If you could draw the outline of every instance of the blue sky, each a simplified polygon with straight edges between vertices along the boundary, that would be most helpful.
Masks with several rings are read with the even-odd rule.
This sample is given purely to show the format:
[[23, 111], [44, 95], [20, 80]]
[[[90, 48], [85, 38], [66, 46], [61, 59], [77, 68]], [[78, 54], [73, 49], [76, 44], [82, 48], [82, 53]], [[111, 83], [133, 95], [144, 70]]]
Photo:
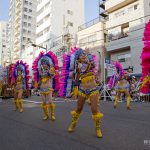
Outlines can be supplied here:
[[[98, 0], [85, 0], [85, 21], [87, 22], [98, 17], [98, 11], [99, 13], [98, 4]], [[0, 0], [0, 21], [3, 20], [7, 21], [9, 19], [8, 15], [9, 11], [9, 1], [11, 0]]]

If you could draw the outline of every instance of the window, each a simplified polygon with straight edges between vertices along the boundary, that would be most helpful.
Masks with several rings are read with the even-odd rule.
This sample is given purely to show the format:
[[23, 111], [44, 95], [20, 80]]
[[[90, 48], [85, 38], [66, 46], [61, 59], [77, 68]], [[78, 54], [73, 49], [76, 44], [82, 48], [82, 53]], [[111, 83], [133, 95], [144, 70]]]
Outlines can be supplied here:
[[23, 2], [26, 4], [28, 4], [28, 1]]
[[27, 15], [24, 15], [24, 18], [27, 19]]
[[27, 22], [23, 22], [23, 25], [26, 26], [27, 26]]
[[139, 4], [135, 4], [137, 5], [134, 5], [134, 10], [137, 10], [139, 6]]
[[27, 12], [29, 10], [26, 8], [24, 8], [24, 11]]
[[29, 12], [32, 12], [31, 8], [30, 10], [29, 8]]
[[33, 18], [30, 16], [27, 18], [30, 20]]
[[73, 23], [72, 22], [68, 22], [68, 26], [69, 26], [73, 27]]
[[31, 27], [31, 23], [28, 23], [28, 27]]
[[69, 10], [67, 10], [67, 13], [71, 15], [73, 15], [73, 11]]
[[25, 49], [25, 45], [22, 45], [22, 49]]
[[120, 62], [123, 62], [128, 61], [126, 60], [131, 58], [131, 54], [129, 53], [125, 54], [121, 54], [117, 56], [117, 57]]
[[29, 38], [27, 38], [27, 41], [30, 42], [32, 40]]
[[32, 6], [32, 3], [30, 1], [29, 4], [30, 5]]
[[29, 29], [28, 31], [29, 35], [31, 32]]
[[23, 33], [26, 33], [26, 29], [23, 29]]
[[23, 41], [26, 41], [26, 37], [23, 37]]

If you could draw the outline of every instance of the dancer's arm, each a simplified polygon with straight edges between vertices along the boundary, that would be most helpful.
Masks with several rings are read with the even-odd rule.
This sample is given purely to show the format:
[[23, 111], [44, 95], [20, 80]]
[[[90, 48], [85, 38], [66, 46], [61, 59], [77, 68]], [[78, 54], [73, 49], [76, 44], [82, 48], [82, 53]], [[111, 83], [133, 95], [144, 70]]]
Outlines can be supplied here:
[[55, 68], [53, 67], [51, 67], [49, 72], [51, 77], [54, 77], [56, 74]]

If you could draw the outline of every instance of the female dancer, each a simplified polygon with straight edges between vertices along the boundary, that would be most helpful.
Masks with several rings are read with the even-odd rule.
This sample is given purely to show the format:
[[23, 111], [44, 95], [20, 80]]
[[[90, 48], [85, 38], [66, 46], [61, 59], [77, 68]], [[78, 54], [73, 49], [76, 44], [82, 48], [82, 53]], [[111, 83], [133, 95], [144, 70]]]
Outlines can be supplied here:
[[117, 106], [117, 104], [120, 98], [121, 94], [125, 94], [125, 95], [127, 99], [127, 109], [130, 110], [131, 108], [131, 99], [129, 91], [129, 86], [130, 88], [129, 82], [127, 80], [127, 73], [126, 75], [120, 63], [121, 62], [116, 61], [115, 63], [116, 71], [117, 69], [117, 74], [113, 75], [110, 79], [109, 84], [109, 88], [113, 88], [114, 87], [116, 88], [116, 92], [117, 94], [114, 101], [114, 108], [118, 107]]
[[[102, 135], [100, 128], [101, 121], [100, 121], [104, 114], [100, 113], [98, 105], [99, 103], [99, 91], [96, 84], [94, 70], [95, 66], [93, 56], [90, 54], [84, 53], [86, 52], [81, 49], [74, 49], [68, 56], [69, 59], [70, 57], [70, 61], [66, 59], [65, 61], [64, 59], [64, 66], [66, 65], [66, 72], [62, 72], [67, 75], [65, 79], [61, 82], [62, 86], [60, 93], [60, 95], [68, 92], [72, 90], [70, 90], [70, 87], [73, 87], [69, 85], [71, 83], [70, 78], [71, 80], [74, 75], [74, 81], [72, 81], [74, 84], [78, 86], [78, 95], [77, 108], [73, 111], [71, 111], [72, 119], [72, 121], [68, 129], [68, 132], [73, 132], [76, 126], [86, 100], [89, 99], [90, 99], [91, 103], [92, 117], [95, 123], [96, 135], [99, 139], [100, 137], [101, 139]], [[66, 83], [64, 83], [64, 88], [67, 87], [66, 90], [67, 91], [63, 90], [63, 81], [65, 82], [67, 79], [68, 84]], [[68, 75], [68, 70], [70, 70], [69, 74]], [[69, 64], [65, 64], [67, 61]], [[70, 69], [68, 68], [67, 67], [70, 66]]]
[[15, 65], [13, 67], [13, 72], [12, 70], [13, 75], [12, 77], [12, 81], [14, 84], [14, 98], [15, 106], [15, 110], [19, 110], [18, 109], [20, 105], [20, 113], [23, 112], [23, 91], [28, 89], [29, 87], [29, 73], [28, 66], [25, 62], [24, 64], [23, 61], [17, 61]]
[[140, 89], [143, 94], [150, 95], [150, 35], [149, 37], [150, 29], [150, 20], [146, 25], [144, 33], [144, 37], [143, 39], [144, 43], [144, 47], [141, 54], [141, 61], [142, 59], [141, 66], [142, 70], [141, 87]]
[[[38, 86], [40, 89], [42, 96], [43, 105], [42, 103], [43, 110], [45, 115], [43, 119], [46, 120], [50, 119], [49, 118], [49, 113], [48, 108], [50, 108], [51, 112], [51, 120], [54, 121], [55, 119], [54, 111], [55, 107], [55, 103], [54, 105], [52, 98], [53, 90], [54, 87], [54, 90], [58, 90], [58, 62], [56, 56], [51, 52], [50, 52], [46, 54], [45, 55], [42, 51], [37, 59], [36, 57], [36, 59], [33, 64], [34, 77], [35, 85], [39, 84], [38, 85]], [[37, 89], [37, 86], [36, 87]]]

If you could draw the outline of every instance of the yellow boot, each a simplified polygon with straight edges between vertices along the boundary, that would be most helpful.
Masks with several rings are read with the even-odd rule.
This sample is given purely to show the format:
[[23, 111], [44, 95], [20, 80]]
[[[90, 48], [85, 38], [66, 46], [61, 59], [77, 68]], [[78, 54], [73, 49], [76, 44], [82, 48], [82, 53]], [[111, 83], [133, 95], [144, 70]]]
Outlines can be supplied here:
[[14, 112], [15, 111], [17, 111], [19, 107], [18, 104], [18, 99], [16, 99], [14, 100], [15, 106]]
[[24, 112], [23, 111], [23, 100], [21, 99], [18, 100], [20, 108], [20, 113]]
[[100, 124], [101, 124], [100, 120], [103, 116], [103, 114], [99, 112], [99, 113], [94, 114], [93, 113], [92, 118], [95, 122], [96, 135], [99, 139], [100, 138], [102, 137], [102, 133], [100, 129]]
[[52, 103], [50, 104], [49, 105], [51, 112], [51, 120], [54, 121], [55, 121], [55, 117], [54, 112], [55, 108], [55, 104]]
[[80, 116], [80, 113], [79, 113], [75, 111], [71, 111], [72, 119], [72, 121], [68, 129], [68, 132], [73, 132], [75, 128], [77, 123]]
[[120, 97], [116, 96], [114, 102], [114, 108], [118, 107], [117, 106], [118, 100], [119, 102], [119, 98]]
[[45, 116], [44, 115], [43, 120], [48, 120], [49, 119], [48, 106], [47, 104], [42, 104], [42, 106]]
[[127, 109], [130, 110], [131, 110], [131, 97], [129, 95], [127, 98]]

